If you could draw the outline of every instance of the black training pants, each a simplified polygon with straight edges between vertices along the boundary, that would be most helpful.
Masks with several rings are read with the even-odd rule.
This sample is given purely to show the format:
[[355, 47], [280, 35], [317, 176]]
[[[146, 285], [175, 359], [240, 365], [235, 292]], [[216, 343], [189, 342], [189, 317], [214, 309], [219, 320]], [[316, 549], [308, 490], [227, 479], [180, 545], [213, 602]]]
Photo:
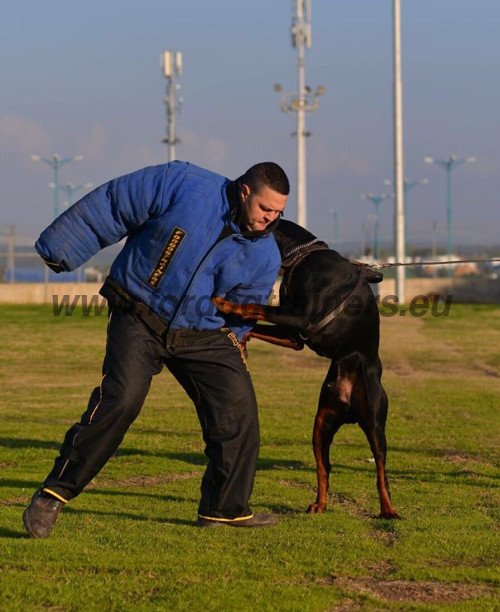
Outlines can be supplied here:
[[208, 463], [202, 482], [199, 515], [230, 518], [250, 515], [248, 503], [252, 490], [259, 445], [259, 436], [257, 406], [252, 382], [236, 336], [227, 330], [202, 331], [184, 330], [169, 332], [164, 342], [144, 325], [134, 314], [114, 306], [109, 317], [107, 343], [101, 384], [92, 392], [87, 409], [80, 419], [67, 433], [54, 466], [43, 486], [66, 500], [76, 497], [95, 476], [117, 449], [129, 427], [139, 414], [149, 389], [152, 378], [166, 365], [191, 398], [195, 406], [202, 429]]

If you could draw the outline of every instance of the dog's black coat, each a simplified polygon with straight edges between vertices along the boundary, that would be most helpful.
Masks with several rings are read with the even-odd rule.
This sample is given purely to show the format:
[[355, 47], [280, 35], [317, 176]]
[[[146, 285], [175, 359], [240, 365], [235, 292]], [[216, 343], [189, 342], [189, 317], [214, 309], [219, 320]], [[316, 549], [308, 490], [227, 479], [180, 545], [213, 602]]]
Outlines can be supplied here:
[[[300, 246], [318, 242], [310, 232], [292, 222], [282, 220], [274, 233], [284, 261], [284, 271], [280, 295], [280, 306], [234, 305], [217, 299], [218, 307], [226, 312], [232, 312], [250, 319], [263, 320], [276, 325], [256, 325], [250, 336], [297, 349], [305, 344], [318, 354], [332, 360], [321, 389], [313, 435], [313, 447], [317, 465], [318, 491], [316, 502], [309, 506], [308, 512], [324, 512], [327, 501], [328, 479], [331, 468], [329, 450], [335, 433], [344, 423], [357, 422], [365, 433], [371, 447], [377, 470], [377, 484], [381, 506], [380, 517], [399, 518], [391, 503], [385, 468], [387, 448], [385, 430], [388, 405], [387, 396], [381, 384], [382, 367], [379, 355], [379, 314], [377, 304], [369, 283], [381, 281], [381, 274], [350, 262], [326, 246], [310, 252], [293, 262], [294, 256], [288, 253], [300, 253]], [[319, 330], [317, 325], [340, 306], [345, 308]], [[292, 264], [287, 267], [287, 261], [292, 258]]]

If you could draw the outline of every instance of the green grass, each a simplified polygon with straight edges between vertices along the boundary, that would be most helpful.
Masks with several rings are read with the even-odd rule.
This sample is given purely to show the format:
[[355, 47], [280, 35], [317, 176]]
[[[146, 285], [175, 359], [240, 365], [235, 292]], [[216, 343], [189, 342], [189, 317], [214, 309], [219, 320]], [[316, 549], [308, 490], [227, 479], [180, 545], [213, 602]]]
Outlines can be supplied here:
[[156, 378], [144, 409], [118, 451], [88, 489], [65, 509], [50, 539], [38, 542], [25, 536], [20, 516], [32, 493], [50, 469], [64, 432], [83, 413], [90, 390], [99, 382], [107, 317], [53, 316], [50, 307], [8, 306], [0, 307], [0, 468], [0, 610], [345, 610], [494, 610], [498, 593], [498, 407], [500, 403], [500, 308], [453, 305], [449, 317], [394, 317], [382, 319], [382, 358], [385, 366], [384, 383], [390, 399], [388, 468], [393, 500], [404, 520], [393, 522], [376, 518], [378, 506], [373, 465], [365, 438], [356, 425], [344, 426], [335, 438], [329, 507], [325, 515], [308, 515], [303, 512], [315, 496], [315, 469], [310, 440], [319, 388], [329, 363], [308, 351], [296, 353], [254, 341], [249, 344], [250, 362], [260, 406], [262, 447], [253, 499], [254, 510], [276, 512], [280, 518], [277, 528], [260, 530], [200, 529], [193, 527], [204, 463], [203, 446], [195, 413], [186, 396], [166, 371]]

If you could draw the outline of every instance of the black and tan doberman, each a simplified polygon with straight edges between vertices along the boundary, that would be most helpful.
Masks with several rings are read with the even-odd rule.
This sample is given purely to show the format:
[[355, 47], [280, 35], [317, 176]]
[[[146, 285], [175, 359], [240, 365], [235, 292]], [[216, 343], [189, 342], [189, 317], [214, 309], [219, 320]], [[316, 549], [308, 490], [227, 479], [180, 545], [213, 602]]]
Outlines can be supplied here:
[[369, 284], [382, 280], [381, 273], [348, 261], [305, 229], [289, 221], [282, 220], [275, 234], [283, 259], [279, 306], [265, 306], [254, 304], [234, 304], [217, 297], [214, 301], [221, 311], [238, 315], [250, 320], [270, 322], [273, 326], [256, 324], [249, 336], [290, 348], [301, 349], [305, 344], [318, 354], [332, 360], [321, 389], [313, 434], [313, 448], [316, 461], [318, 486], [316, 501], [309, 506], [308, 512], [320, 513], [325, 511], [331, 466], [329, 452], [335, 434], [344, 423], [358, 423], [368, 439], [375, 462], [380, 503], [380, 518], [400, 518], [391, 502], [385, 467], [387, 447], [385, 429], [388, 407], [388, 398], [381, 383], [382, 367], [379, 355], [379, 315], [377, 303]]

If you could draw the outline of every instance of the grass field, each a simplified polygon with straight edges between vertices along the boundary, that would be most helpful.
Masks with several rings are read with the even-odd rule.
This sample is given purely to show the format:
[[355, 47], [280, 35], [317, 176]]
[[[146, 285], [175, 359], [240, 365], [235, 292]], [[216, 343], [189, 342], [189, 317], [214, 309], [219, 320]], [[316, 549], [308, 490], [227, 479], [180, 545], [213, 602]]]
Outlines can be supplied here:
[[32, 493], [50, 469], [63, 434], [84, 410], [90, 389], [99, 381], [106, 316], [53, 316], [50, 307], [4, 306], [0, 308], [1, 383], [0, 414], [0, 610], [378, 610], [489, 610], [498, 609], [498, 408], [500, 404], [500, 307], [452, 305], [449, 318], [396, 316], [382, 319], [382, 358], [385, 366], [384, 383], [390, 399], [388, 468], [394, 504], [403, 518], [399, 521], [379, 520], [374, 468], [365, 438], [356, 425], [342, 427], [332, 450], [333, 467], [328, 513], [310, 516], [303, 512], [315, 496], [314, 461], [310, 442], [318, 391], [329, 363], [308, 351], [296, 353], [254, 341], [249, 345], [251, 366], [260, 406], [262, 445], [253, 502], [254, 511], [272, 511], [280, 515], [277, 528], [247, 531], [227, 528], [204, 530], [193, 527], [205, 457], [195, 413], [184, 393], [166, 371], [156, 378], [145, 407], [117, 453], [87, 490], [64, 510], [50, 540], [29, 540], [22, 527], [21, 514]]

